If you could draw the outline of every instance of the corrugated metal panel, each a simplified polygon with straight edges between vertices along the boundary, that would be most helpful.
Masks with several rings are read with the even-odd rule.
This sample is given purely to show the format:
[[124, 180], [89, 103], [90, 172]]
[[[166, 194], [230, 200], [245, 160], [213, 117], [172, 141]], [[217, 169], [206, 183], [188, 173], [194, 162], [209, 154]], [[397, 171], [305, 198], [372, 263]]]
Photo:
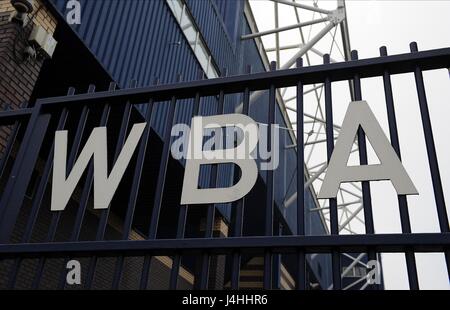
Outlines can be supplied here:
[[244, 5], [243, 1], [237, 0], [213, 0], [212, 3], [215, 7], [219, 15], [222, 16], [222, 20], [230, 38], [232, 42], [236, 41], [237, 36], [239, 32], [239, 26], [241, 23], [241, 18], [238, 17], [242, 14], [242, 9]]
[[[81, 0], [82, 12], [82, 24], [74, 27], [74, 29], [92, 52], [122, 88], [126, 88], [130, 80], [134, 79], [138, 80], [138, 86], [149, 86], [157, 76], [161, 83], [171, 83], [176, 81], [177, 74], [181, 74], [184, 80], [193, 80], [197, 78], [201, 69], [170, 11], [165, 1], [129, 0]], [[167, 105], [159, 104], [153, 125], [160, 135], [166, 122]], [[184, 103], [179, 101], [177, 114], [180, 121], [187, 122], [191, 116], [188, 112], [191, 108]], [[64, 13], [66, 1], [60, 0], [53, 0], [60, 11]]]
[[[122, 88], [126, 88], [130, 80], [136, 79], [139, 87], [151, 85], [157, 76], [162, 83], [174, 83], [178, 74], [182, 74], [184, 80], [195, 80], [199, 75], [201, 68], [170, 10], [164, 0], [153, 1], [141, 0], [81, 0], [82, 10], [82, 24], [73, 28], [101, 63]], [[240, 41], [237, 37], [234, 43], [226, 29], [226, 24], [236, 23], [235, 16], [228, 14], [230, 3], [223, 0], [211, 0], [205, 1], [185, 0], [219, 68], [227, 68], [229, 75], [240, 74], [246, 65], [251, 65], [254, 72], [265, 71], [261, 59], [253, 40]], [[297, 184], [290, 182], [289, 167], [295, 167], [295, 151], [291, 149], [285, 151], [281, 145], [282, 162], [275, 175], [275, 182], [285, 186], [277, 186], [275, 195], [277, 204], [282, 207], [284, 198], [294, 191]], [[253, 103], [251, 109], [251, 116], [258, 122], [267, 123], [267, 111], [268, 94], [266, 93]], [[193, 104], [192, 100], [182, 100], [177, 102], [176, 121], [190, 125]], [[157, 104], [157, 109], [152, 121], [152, 125], [160, 136], [167, 121], [166, 117], [168, 104]], [[216, 115], [217, 103], [216, 97], [208, 97], [201, 100], [201, 115]], [[230, 186], [233, 174], [233, 166], [225, 165], [219, 169], [218, 186]], [[241, 95], [226, 95], [225, 112], [232, 112], [241, 99]], [[294, 203], [292, 207], [281, 210], [285, 215], [291, 229], [295, 232], [295, 216], [296, 208]], [[307, 226], [308, 231], [315, 234], [323, 234], [317, 213], [313, 213], [310, 218], [314, 224]], [[237, 31], [242, 34], [250, 32], [241, 7]], [[209, 167], [201, 170], [199, 186], [207, 186], [209, 181]], [[61, 12], [65, 13], [66, 0], [52, 0]], [[277, 108], [277, 120], [281, 127], [286, 127], [280, 112]], [[223, 214], [230, 214], [230, 206], [222, 206]], [[312, 197], [308, 196], [307, 202], [313, 204]], [[261, 172], [261, 176], [265, 179], [265, 172]]]
[[229, 75], [234, 75], [242, 72], [242, 61], [237, 49], [234, 48], [234, 42], [232, 42], [225, 28], [222, 17], [214, 4], [210, 1], [185, 0], [210, 50], [220, 69], [227, 68]]

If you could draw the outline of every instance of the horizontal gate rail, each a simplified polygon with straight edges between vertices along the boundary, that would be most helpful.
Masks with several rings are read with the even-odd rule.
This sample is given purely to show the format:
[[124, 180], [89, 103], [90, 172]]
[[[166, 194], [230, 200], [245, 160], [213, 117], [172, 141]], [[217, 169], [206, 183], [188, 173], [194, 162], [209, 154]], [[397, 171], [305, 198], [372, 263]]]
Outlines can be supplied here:
[[28, 109], [23, 109], [12, 111], [6, 111], [0, 112], [0, 122], [2, 125], [6, 125], [14, 123], [16, 121], [23, 121], [28, 120], [33, 112], [34, 108], [26, 108]]
[[113, 93], [107, 92], [100, 92], [93, 94], [81, 94], [68, 97], [58, 97], [41, 99], [40, 102], [43, 106], [60, 105], [71, 102], [76, 102], [80, 104], [90, 104], [101, 103], [107, 99], [109, 104], [122, 104], [128, 100], [135, 103], [146, 102], [150, 96], [155, 101], [170, 100], [174, 95], [178, 99], [193, 98], [198, 91], [203, 96], [217, 95], [221, 90], [225, 93], [242, 92], [248, 87], [250, 91], [270, 89], [271, 84], [277, 88], [282, 87], [297, 86], [299, 79], [306, 85], [315, 83], [320, 84], [329, 76], [331, 82], [346, 80], [352, 80], [357, 73], [361, 79], [370, 77], [383, 76], [385, 70], [389, 70], [390, 75], [414, 72], [418, 66], [423, 71], [450, 67], [450, 48], [441, 49], [374, 58], [322, 65], [305, 67], [287, 70], [283, 70], [228, 77], [218, 79], [204, 80], [132, 89], [119, 90]]
[[[353, 50], [351, 62], [331, 63], [329, 55], [324, 55], [324, 65], [303, 67], [301, 58], [297, 60], [297, 68], [277, 71], [275, 62], [271, 64], [272, 71], [252, 74], [249, 67], [246, 75], [223, 77], [217, 79], [182, 82], [179, 76], [179, 83], [138, 88], [135, 80], [128, 89], [116, 90], [113, 82], [107, 92], [95, 92], [95, 86], [91, 86], [88, 93], [75, 95], [75, 89], [70, 88], [68, 96], [40, 99], [33, 108], [0, 112], [0, 126], [16, 126], [0, 165], [0, 175], [5, 184], [0, 201], [0, 261], [13, 258], [13, 266], [9, 274], [9, 287], [14, 288], [23, 262], [26, 258], [39, 258], [32, 287], [39, 288], [48, 258], [61, 258], [65, 263], [72, 256], [89, 258], [85, 288], [92, 288], [100, 257], [114, 256], [112, 288], [118, 289], [125, 270], [125, 259], [134, 256], [143, 256], [140, 283], [141, 290], [148, 287], [151, 263], [155, 257], [167, 255], [172, 259], [169, 287], [176, 290], [185, 255], [197, 254], [197, 267], [193, 267], [194, 288], [208, 289], [213, 255], [229, 255], [230, 263], [229, 286], [234, 289], [240, 288], [241, 259], [248, 254], [256, 253], [263, 261], [262, 286], [267, 289], [276, 288], [277, 266], [281, 264], [281, 254], [293, 254], [296, 258], [296, 271], [292, 274], [297, 289], [309, 289], [307, 254], [327, 253], [331, 259], [331, 281], [333, 289], [343, 289], [343, 253], [363, 253], [369, 261], [376, 260], [379, 253], [404, 253], [410, 289], [419, 289], [415, 253], [445, 253], [448, 274], [450, 271], [450, 236], [448, 218], [422, 73], [427, 70], [450, 68], [450, 48], [445, 48], [419, 52], [414, 42], [410, 53], [388, 56], [386, 48], [381, 48], [381, 57], [359, 60], [357, 52]], [[331, 159], [334, 148], [333, 106], [342, 103], [333, 98], [332, 86], [335, 81], [351, 81], [355, 100], [364, 100], [360, 85], [363, 78], [380, 77], [383, 81], [391, 144], [400, 159], [400, 147], [391, 81], [391, 76], [405, 73], [414, 74], [439, 224], [440, 233], [412, 233], [406, 196], [398, 195], [398, 202], [402, 233], [376, 234], [373, 221], [373, 212], [369, 182], [362, 182], [362, 198], [365, 223], [365, 235], [340, 235], [337, 198], [329, 199], [330, 235], [307, 235], [304, 196], [305, 179], [304, 170], [305, 155], [300, 146], [304, 145], [304, 86], [312, 84], [324, 84], [324, 93], [327, 159]], [[183, 104], [182, 99], [194, 100], [191, 116], [202, 115], [203, 98], [211, 96], [216, 100], [215, 114], [225, 114], [225, 94], [242, 94], [242, 114], [249, 115], [251, 93], [263, 89], [268, 95], [267, 106], [267, 124], [276, 124], [277, 88], [296, 87], [297, 134], [296, 139], [297, 198], [296, 235], [282, 235], [282, 229], [274, 227], [275, 215], [275, 172], [268, 169], [261, 211], [264, 215], [263, 236], [244, 236], [244, 212], [251, 202], [245, 197], [234, 203], [229, 225], [231, 237], [213, 239], [217, 204], [211, 204], [206, 210], [203, 238], [194, 238], [186, 233], [191, 206], [181, 206], [176, 212], [178, 226], [175, 239], [159, 239], [160, 215], [163, 210], [170, 156], [171, 130], [177, 119], [177, 108]], [[149, 211], [143, 240], [130, 240], [138, 201], [143, 189], [144, 168], [147, 164], [147, 151], [153, 147], [150, 142], [151, 128], [147, 127], [134, 159], [134, 169], [127, 189], [123, 228], [120, 240], [112, 240], [106, 237], [111, 208], [99, 212], [98, 226], [94, 230], [94, 241], [81, 241], [81, 232], [93, 190], [93, 162], [89, 165], [83, 184], [73, 227], [69, 228], [70, 236], [67, 242], [59, 242], [56, 236], [61, 223], [62, 212], [52, 212], [46, 239], [35, 244], [32, 237], [40, 213], [44, 207], [49, 208], [44, 199], [49, 186], [54, 150], [53, 129], [60, 130], [75, 128], [69, 151], [68, 170], [72, 169], [85, 139], [92, 126], [117, 126], [112, 159], [117, 160], [134, 119], [133, 108], [137, 105], [146, 105], [147, 111], [141, 118], [150, 124], [155, 114], [153, 110], [159, 104], [168, 105], [168, 117], [163, 129], [163, 142], [152, 201], [144, 203]], [[27, 190], [39, 162], [43, 166], [34, 197], [30, 198], [30, 211], [20, 243], [12, 243], [11, 235], [23, 206]], [[367, 164], [366, 136], [360, 127], [358, 134], [359, 165]], [[218, 167], [214, 166], [209, 175], [211, 189], [217, 186]], [[60, 268], [59, 287], [66, 288], [64, 263]], [[44, 144], [49, 146], [49, 152], [41, 150]], [[5, 170], [6, 163], [12, 160], [13, 164]], [[267, 146], [273, 148], [270, 137]], [[2, 172], [10, 169], [9, 176]]]
[[379, 252], [389, 253], [400, 252], [410, 248], [416, 252], [444, 252], [450, 248], [450, 233], [417, 233], [415, 234], [384, 234], [362, 235], [353, 235], [297, 236], [247, 237], [177, 239], [160, 239], [132, 241], [127, 240], [123, 241], [66, 242], [62, 243], [56, 242], [41, 244], [16, 244], [0, 245], [0, 253], [1, 257], [14, 256], [38, 257], [43, 256], [61, 257], [71, 254], [79, 256], [92, 254], [101, 255], [109, 255], [117, 253], [132, 255], [147, 254], [151, 253], [159, 255], [172, 255], [178, 252], [202, 252], [207, 251], [214, 254], [227, 254], [237, 250], [244, 252], [255, 250], [270, 250], [277, 253], [294, 253], [298, 250], [302, 250], [307, 253], [328, 253], [334, 250], [338, 250], [342, 252], [365, 252], [369, 246]]

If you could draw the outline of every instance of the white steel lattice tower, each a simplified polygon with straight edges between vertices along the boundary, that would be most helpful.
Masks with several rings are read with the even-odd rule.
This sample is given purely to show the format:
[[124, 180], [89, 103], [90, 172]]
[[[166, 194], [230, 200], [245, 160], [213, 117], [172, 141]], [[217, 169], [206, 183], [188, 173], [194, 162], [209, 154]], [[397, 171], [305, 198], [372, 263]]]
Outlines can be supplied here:
[[[295, 68], [297, 58], [303, 58], [303, 66], [310, 66], [323, 64], [323, 55], [329, 54], [331, 63], [351, 60], [351, 51], [345, 0], [328, 1], [272, 0], [249, 0], [246, 6], [246, 12], [252, 33], [241, 37], [242, 40], [254, 40], [268, 68], [270, 61], [276, 61], [278, 69], [284, 69]], [[321, 186], [327, 167], [326, 132], [326, 122], [323, 83], [304, 87], [304, 139], [305, 169], [307, 177], [305, 188], [309, 187], [316, 196]], [[365, 233], [361, 182], [341, 183], [337, 198], [340, 234]], [[295, 138], [297, 124], [296, 97], [296, 87], [278, 89], [277, 97], [290, 123], [287, 128]], [[338, 102], [347, 105], [354, 97], [353, 82], [344, 82], [333, 88], [333, 103]], [[325, 227], [329, 228], [329, 199], [316, 200], [316, 208], [310, 211], [319, 212]], [[347, 276], [356, 265], [367, 267], [364, 260], [366, 253], [356, 256], [343, 254], [353, 262], [342, 271], [342, 277]], [[355, 142], [349, 162], [359, 164], [357, 140]], [[284, 206], [288, 207], [296, 202], [297, 194], [285, 197]], [[335, 140], [338, 136], [340, 131], [340, 125], [335, 122], [333, 130]], [[355, 282], [344, 289], [353, 287], [353, 284], [360, 283], [363, 278], [356, 278]], [[257, 99], [258, 91], [252, 95], [251, 100]], [[297, 145], [288, 145], [287, 148], [297, 148]]]

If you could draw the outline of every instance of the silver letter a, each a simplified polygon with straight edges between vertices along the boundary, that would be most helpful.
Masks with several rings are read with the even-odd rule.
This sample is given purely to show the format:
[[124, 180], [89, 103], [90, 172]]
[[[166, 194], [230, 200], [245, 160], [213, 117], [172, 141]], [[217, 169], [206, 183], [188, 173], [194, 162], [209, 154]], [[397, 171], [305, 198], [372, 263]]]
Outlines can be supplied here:
[[[366, 101], [356, 101], [350, 103], [349, 107], [345, 116], [341, 131], [328, 167], [327, 172], [322, 187], [318, 196], [319, 199], [336, 198], [340, 183], [345, 182], [390, 180], [399, 195], [413, 195], [418, 194], [418, 192], [396, 154]], [[360, 125], [374, 149], [379, 159], [381, 164], [375, 165], [347, 166], [348, 159], [350, 155], [353, 143], [358, 130]]]

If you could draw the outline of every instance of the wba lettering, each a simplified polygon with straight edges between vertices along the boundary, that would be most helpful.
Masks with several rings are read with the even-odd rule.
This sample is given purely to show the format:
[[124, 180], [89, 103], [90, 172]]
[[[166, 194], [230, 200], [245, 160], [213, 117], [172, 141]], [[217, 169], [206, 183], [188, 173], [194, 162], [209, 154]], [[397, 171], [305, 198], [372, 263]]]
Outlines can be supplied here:
[[67, 204], [89, 163], [92, 156], [94, 159], [94, 209], [107, 209], [122, 178], [131, 158], [144, 130], [146, 123], [142, 123], [134, 125], [128, 138], [109, 176], [107, 172], [108, 163], [107, 148], [107, 138], [106, 127], [100, 127], [94, 129], [72, 170], [68, 176], [66, 172], [67, 150], [67, 131], [57, 131], [55, 138], [55, 146], [51, 208], [52, 211], [60, 211], [64, 210]]
[[[390, 180], [399, 195], [416, 195], [418, 192], [384, 133], [382, 129], [366, 101], [356, 101], [350, 103], [343, 123], [342, 128], [329, 164], [323, 184], [318, 197], [320, 199], [336, 197], [340, 183], [345, 182]], [[352, 146], [358, 130], [360, 126], [363, 128], [364, 132], [372, 145], [381, 163], [377, 165], [347, 166], [346, 164], [350, 155]]]
[[[180, 204], [203, 204], [232, 202], [240, 199], [249, 193], [254, 186], [258, 176], [258, 168], [252, 154], [258, 143], [258, 126], [250, 117], [240, 114], [231, 114], [206, 117], [194, 117], [189, 135], [187, 158], [181, 200]], [[411, 195], [418, 194], [417, 190], [390, 144], [369, 106], [365, 101], [350, 102], [340, 134], [318, 197], [319, 199], [336, 198], [340, 183], [344, 182], [390, 180], [399, 195]], [[67, 204], [89, 163], [93, 156], [94, 174], [94, 209], [107, 209], [120, 183], [147, 124], [142, 123], [134, 125], [109, 176], [107, 169], [107, 127], [95, 128], [69, 174], [67, 174], [67, 131], [57, 131], [55, 135], [55, 147], [51, 206], [51, 211], [63, 211]], [[241, 177], [237, 184], [227, 188], [199, 189], [198, 184], [200, 165], [222, 164], [220, 163], [233, 163], [241, 169]], [[372, 145], [380, 161], [379, 165], [346, 166], [356, 134], [360, 125], [364, 131]], [[203, 150], [204, 129], [234, 127], [240, 129], [237, 144], [234, 148]]]
[[[241, 114], [233, 114], [224, 116], [198, 117], [193, 119], [193, 124], [189, 139], [188, 155], [193, 155], [191, 159], [187, 159], [181, 200], [181, 204], [185, 205], [192, 204], [225, 203], [238, 200], [248, 194], [254, 186], [257, 180], [258, 172], [257, 166], [255, 161], [251, 154], [258, 142], [257, 124], [249, 117]], [[201, 165], [221, 164], [219, 163], [235, 163], [241, 170], [241, 178], [237, 184], [228, 188], [202, 189], [198, 189], [198, 182]], [[209, 128], [226, 127], [228, 124], [233, 124], [238, 127], [243, 131], [242, 140], [237, 147], [229, 149], [223, 150], [203, 151], [203, 130]]]

